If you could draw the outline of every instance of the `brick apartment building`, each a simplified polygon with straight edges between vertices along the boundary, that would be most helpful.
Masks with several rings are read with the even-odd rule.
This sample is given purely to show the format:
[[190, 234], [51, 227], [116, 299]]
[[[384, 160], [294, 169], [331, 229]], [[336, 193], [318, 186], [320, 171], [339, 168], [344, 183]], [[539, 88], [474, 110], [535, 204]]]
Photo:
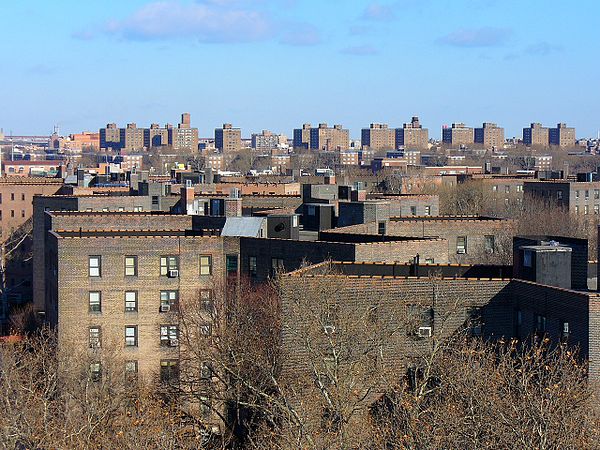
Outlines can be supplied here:
[[[423, 237], [438, 237], [446, 240], [448, 246], [447, 253], [449, 262], [468, 264], [480, 262], [484, 258], [493, 259], [500, 243], [504, 239], [512, 235], [510, 230], [513, 224], [511, 220], [484, 217], [462, 216], [442, 216], [438, 217], [399, 217], [391, 219], [386, 225], [385, 236]], [[381, 231], [380, 226], [376, 221], [342, 228], [331, 229], [330, 234], [341, 233], [367, 235], [377, 235]]]
[[372, 123], [368, 128], [362, 129], [361, 134], [361, 143], [363, 148], [377, 151], [382, 150], [390, 150], [396, 148], [396, 143], [395, 130], [389, 128], [387, 124]]
[[540, 201], [553, 204], [567, 209], [572, 213], [580, 215], [596, 215], [600, 214], [600, 182], [596, 181], [584, 182], [575, 182], [564, 180], [558, 180], [536, 181], [531, 180], [524, 183], [524, 204], [525, 208], [534, 206], [527, 202]]
[[120, 128], [114, 123], [110, 123], [99, 130], [99, 144], [101, 149], [110, 149], [114, 151], [137, 151], [154, 147], [169, 146], [175, 150], [194, 152], [198, 152], [198, 129], [191, 127], [190, 116], [189, 112], [181, 114], [181, 122], [175, 127], [167, 123], [164, 128], [160, 128], [158, 124], [151, 124], [150, 128], [138, 128], [135, 123], [131, 123], [127, 124], [126, 128]]
[[293, 144], [294, 148], [301, 148], [324, 151], [346, 150], [350, 148], [349, 130], [342, 127], [342, 125], [337, 124], [332, 127], [328, 127], [326, 123], [320, 123], [317, 128], [305, 123], [301, 129], [294, 129], [293, 136]]
[[483, 123], [482, 128], [474, 128], [474, 143], [483, 145], [483, 147], [487, 149], [490, 148], [503, 149], [505, 140], [504, 137], [504, 128], [498, 126], [494, 123]]
[[428, 147], [429, 138], [428, 133], [428, 129], [422, 127], [420, 123], [419, 118], [415, 116], [412, 119], [410, 123], [404, 123], [402, 128], [396, 128], [395, 133], [396, 149], [403, 148], [407, 150], [409, 149], [426, 150]]
[[539, 123], [532, 123], [529, 127], [523, 129], [523, 144], [527, 146], [534, 147], [545, 148], [543, 147], [554, 146], [564, 148], [576, 147], [576, 135], [575, 128], [567, 127], [565, 123], [560, 123], [554, 128], [548, 128]]
[[226, 123], [220, 128], [215, 129], [215, 148], [222, 153], [236, 153], [242, 150], [241, 135], [241, 128], [234, 128], [231, 123]]
[[454, 147], [471, 146], [474, 144], [474, 132], [473, 128], [467, 127], [462, 123], [453, 123], [450, 127], [444, 126], [442, 129], [442, 143], [448, 146]]
[[[384, 342], [380, 352], [387, 366], [404, 374], [411, 367], [418, 367], [421, 356], [427, 353], [431, 337], [442, 338], [462, 329], [471, 335], [494, 339], [515, 337], [522, 341], [534, 335], [549, 337], [554, 342], [565, 342], [579, 347], [583, 357], [590, 357], [590, 373], [595, 379], [599, 374], [600, 340], [595, 331], [600, 323], [598, 316], [600, 297], [597, 293], [575, 291], [513, 278], [470, 277], [468, 271], [429, 278], [430, 273], [439, 273], [440, 269], [428, 266], [419, 266], [419, 276], [406, 276], [406, 267], [387, 264], [326, 263], [306, 268], [280, 277], [283, 326], [282, 341], [285, 364], [283, 370], [289, 374], [299, 373], [307, 368], [307, 349], [298, 332], [305, 317], [298, 317], [298, 310], [293, 307], [300, 297], [317, 298], [325, 289], [332, 297], [327, 301], [336, 305], [338, 309], [330, 324], [331, 330], [350, 328], [348, 324], [335, 322], [336, 318], [349, 317], [349, 311], [377, 311], [374, 327], [385, 328], [391, 325], [402, 328]], [[412, 314], [417, 321], [407, 321]]]

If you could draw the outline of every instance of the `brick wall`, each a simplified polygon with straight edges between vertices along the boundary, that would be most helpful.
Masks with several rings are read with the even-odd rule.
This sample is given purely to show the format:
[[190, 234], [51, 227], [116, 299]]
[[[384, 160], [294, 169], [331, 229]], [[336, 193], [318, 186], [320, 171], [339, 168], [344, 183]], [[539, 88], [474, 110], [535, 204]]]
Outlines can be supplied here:
[[[223, 238], [218, 237], [161, 236], [157, 237], [63, 237], [51, 232], [48, 244], [49, 260], [47, 266], [49, 292], [54, 291], [55, 297], [50, 293], [47, 297], [48, 304], [46, 308], [48, 321], [58, 328], [59, 348], [74, 354], [82, 354], [101, 359], [102, 353], [89, 348], [89, 326], [100, 326], [102, 331], [102, 348], [126, 360], [137, 360], [140, 375], [150, 379], [158, 373], [161, 359], [177, 359], [180, 349], [160, 346], [160, 325], [177, 324], [177, 318], [173, 313], [160, 313], [160, 290], [178, 290], [181, 303], [198, 295], [199, 289], [213, 289], [223, 283], [225, 263]], [[160, 276], [160, 256], [173, 255], [179, 257], [179, 277], [171, 278]], [[135, 255], [138, 259], [138, 276], [126, 277], [124, 271], [124, 255]], [[138, 347], [125, 347], [124, 330], [126, 325], [138, 326]], [[101, 256], [101, 277], [93, 278], [88, 276], [88, 258], [91, 254]], [[125, 291], [138, 291], [138, 312], [125, 312], [124, 302]], [[213, 269], [211, 276], [201, 276], [199, 270], [199, 258], [201, 254], [212, 255]], [[89, 291], [101, 291], [101, 313], [88, 312]], [[231, 252], [235, 249], [235, 240], [228, 243]]]

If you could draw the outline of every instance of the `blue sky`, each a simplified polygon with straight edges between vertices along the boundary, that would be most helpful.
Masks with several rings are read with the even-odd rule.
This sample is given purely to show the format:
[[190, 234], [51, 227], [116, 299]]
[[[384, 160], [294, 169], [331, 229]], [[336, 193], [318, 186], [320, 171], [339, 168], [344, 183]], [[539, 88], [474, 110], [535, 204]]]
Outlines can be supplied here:
[[71, 1], [71, 0], [3, 2], [0, 47], [2, 53], [0, 127], [15, 134], [47, 134], [56, 123], [64, 133], [95, 130], [109, 122], [136, 122], [139, 126], [178, 121], [180, 112], [189, 111], [202, 136], [211, 136], [215, 127], [227, 121], [242, 128], [244, 137], [264, 128], [288, 134], [303, 122], [343, 123], [355, 138], [371, 122], [385, 122], [398, 127], [417, 114], [432, 136], [439, 137], [441, 125], [461, 121], [473, 126], [489, 120], [505, 127], [507, 136], [520, 136], [522, 127], [533, 121], [553, 125], [562, 120], [577, 127], [577, 137], [595, 135], [600, 127], [600, 65], [598, 55], [600, 40], [596, 24], [600, 11], [598, 0], [561, 1], [555, 0], [405, 0], [373, 2], [368, 0], [135, 0]]

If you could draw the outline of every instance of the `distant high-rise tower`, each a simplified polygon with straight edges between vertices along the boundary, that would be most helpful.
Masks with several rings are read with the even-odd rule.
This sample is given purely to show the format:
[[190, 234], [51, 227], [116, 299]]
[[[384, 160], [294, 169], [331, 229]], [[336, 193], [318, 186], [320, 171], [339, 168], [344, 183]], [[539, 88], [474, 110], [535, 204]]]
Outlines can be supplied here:
[[396, 148], [415, 149], [423, 150], [428, 148], [428, 143], [429, 139], [428, 134], [428, 129], [422, 127], [417, 116], [413, 116], [410, 123], [404, 123], [402, 128], [396, 129]]
[[228, 123], [224, 123], [222, 128], [215, 129], [215, 146], [221, 153], [235, 153], [240, 151], [242, 147], [241, 142], [241, 128], [233, 128], [232, 124]]
[[451, 127], [444, 126], [442, 130], [442, 142], [447, 145], [454, 146], [466, 146], [474, 144], [474, 133], [473, 128], [467, 127], [462, 123], [453, 123]]

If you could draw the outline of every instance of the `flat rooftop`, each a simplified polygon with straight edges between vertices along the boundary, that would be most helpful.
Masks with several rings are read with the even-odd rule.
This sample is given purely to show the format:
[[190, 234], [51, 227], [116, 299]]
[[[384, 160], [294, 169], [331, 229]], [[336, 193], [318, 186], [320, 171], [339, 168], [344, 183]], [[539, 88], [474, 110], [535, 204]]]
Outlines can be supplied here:
[[82, 230], [59, 230], [52, 231], [56, 236], [64, 238], [79, 238], [102, 237], [192, 237], [215, 236], [220, 236], [221, 230], [210, 229], [190, 230]]
[[293, 276], [308, 275], [312, 276], [329, 275], [337, 275], [353, 277], [382, 277], [405, 278], [426, 278], [433, 277], [447, 279], [512, 279], [512, 266], [494, 265], [472, 265], [450, 264], [422, 264], [416, 265], [408, 263], [355, 262], [334, 262], [316, 264], [287, 274]]

